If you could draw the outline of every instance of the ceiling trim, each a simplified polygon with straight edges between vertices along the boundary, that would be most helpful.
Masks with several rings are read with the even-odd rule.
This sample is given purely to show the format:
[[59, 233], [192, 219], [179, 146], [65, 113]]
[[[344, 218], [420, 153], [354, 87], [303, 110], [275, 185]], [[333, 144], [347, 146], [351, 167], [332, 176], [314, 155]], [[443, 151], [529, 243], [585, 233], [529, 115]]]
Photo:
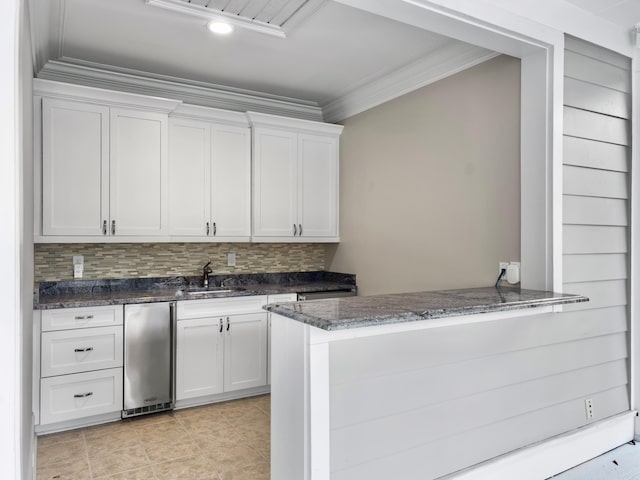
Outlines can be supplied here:
[[324, 119], [328, 122], [338, 122], [442, 79], [496, 57], [499, 53], [479, 47], [460, 42], [453, 42], [440, 49], [387, 75], [360, 86], [353, 88], [347, 93], [322, 105]]
[[111, 66], [87, 62], [77, 63], [75, 59], [49, 60], [38, 74], [38, 78], [106, 89], [180, 100], [185, 103], [241, 112], [253, 111], [317, 121], [323, 121], [322, 111], [316, 103], [290, 98], [264, 94], [247, 90], [229, 88], [203, 82], [194, 82], [175, 77], [154, 74], [128, 69], [116, 69]]

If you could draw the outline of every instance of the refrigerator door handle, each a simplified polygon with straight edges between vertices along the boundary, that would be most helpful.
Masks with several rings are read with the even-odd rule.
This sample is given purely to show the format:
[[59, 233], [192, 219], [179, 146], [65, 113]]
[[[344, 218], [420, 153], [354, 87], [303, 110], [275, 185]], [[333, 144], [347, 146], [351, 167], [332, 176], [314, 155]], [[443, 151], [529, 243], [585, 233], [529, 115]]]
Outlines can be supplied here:
[[170, 312], [171, 345], [171, 392], [172, 404], [175, 405], [176, 399], [176, 364], [177, 342], [177, 306], [176, 302], [172, 302], [169, 304]]

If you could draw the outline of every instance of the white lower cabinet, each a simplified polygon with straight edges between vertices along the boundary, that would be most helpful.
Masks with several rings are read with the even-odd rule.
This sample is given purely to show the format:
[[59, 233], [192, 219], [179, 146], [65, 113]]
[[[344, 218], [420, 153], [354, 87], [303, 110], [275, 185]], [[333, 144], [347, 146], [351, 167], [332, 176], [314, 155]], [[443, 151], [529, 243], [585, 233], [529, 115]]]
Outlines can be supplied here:
[[177, 328], [176, 379], [176, 400], [181, 400], [223, 393], [223, 350], [224, 346], [222, 330], [222, 323], [219, 323], [217, 318], [198, 318], [200, 319], [182, 320], [178, 321]]
[[41, 315], [39, 355], [40, 420], [39, 425], [56, 425], [48, 428], [69, 428], [69, 423], [65, 426], [62, 422], [77, 422], [96, 415], [110, 414], [117, 419], [122, 409], [123, 390], [123, 306], [119, 305], [106, 307], [71, 308], [43, 311]]
[[123, 382], [122, 368], [110, 369], [44, 378], [41, 381], [41, 424], [48, 424], [113, 412], [119, 412], [122, 408]]
[[266, 296], [249, 297], [178, 302], [176, 351], [176, 400], [179, 401], [267, 386], [267, 313], [260, 308], [266, 304]]

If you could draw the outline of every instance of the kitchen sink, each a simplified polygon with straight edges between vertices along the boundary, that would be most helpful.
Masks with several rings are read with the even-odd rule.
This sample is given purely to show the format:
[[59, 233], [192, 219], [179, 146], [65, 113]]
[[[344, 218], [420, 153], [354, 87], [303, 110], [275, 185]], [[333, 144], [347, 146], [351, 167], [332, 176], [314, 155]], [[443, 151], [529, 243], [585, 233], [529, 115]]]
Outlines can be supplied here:
[[182, 291], [184, 295], [194, 296], [212, 294], [217, 294], [228, 293], [247, 290], [243, 287], [211, 287], [207, 288], [201, 287], [193, 287], [191, 288], [187, 288]]

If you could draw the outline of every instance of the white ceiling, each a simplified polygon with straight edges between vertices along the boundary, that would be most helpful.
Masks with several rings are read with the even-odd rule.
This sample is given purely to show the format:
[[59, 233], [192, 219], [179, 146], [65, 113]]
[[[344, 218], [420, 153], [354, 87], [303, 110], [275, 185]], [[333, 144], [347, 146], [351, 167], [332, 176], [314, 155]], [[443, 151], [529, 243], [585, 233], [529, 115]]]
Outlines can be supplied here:
[[[456, 42], [448, 38], [330, 1], [325, 3], [284, 38], [280, 38], [239, 28], [232, 35], [225, 37], [214, 36], [205, 29], [205, 20], [149, 5], [143, 0], [32, 0], [34, 17], [42, 16], [33, 23], [50, 22], [47, 27], [54, 33], [48, 40], [51, 59], [109, 69], [138, 71], [193, 81], [313, 102], [322, 105], [346, 93]], [[44, 8], [43, 3], [60, 2], [60, 16]]]
[[568, 2], [593, 13], [600, 17], [625, 28], [631, 30], [636, 24], [640, 22], [640, 0], [566, 0]]

